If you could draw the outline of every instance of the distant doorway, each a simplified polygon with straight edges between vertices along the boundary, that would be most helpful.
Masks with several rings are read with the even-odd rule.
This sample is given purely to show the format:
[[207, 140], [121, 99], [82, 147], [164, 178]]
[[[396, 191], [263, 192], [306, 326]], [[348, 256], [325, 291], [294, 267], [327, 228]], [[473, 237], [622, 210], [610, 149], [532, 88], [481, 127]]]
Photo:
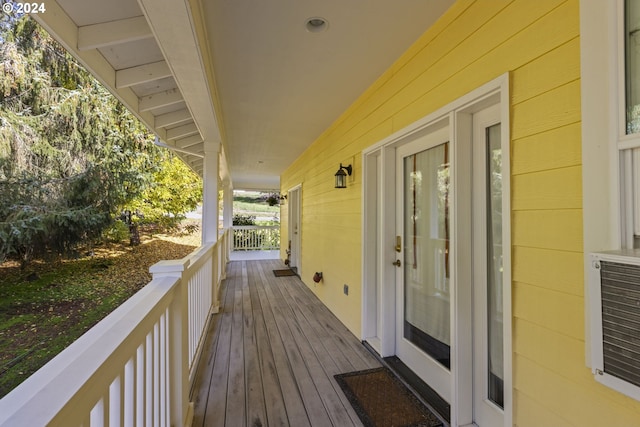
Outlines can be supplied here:
[[289, 257], [290, 262], [289, 267], [300, 274], [301, 270], [301, 188], [301, 184], [288, 191], [288, 201], [289, 207], [288, 211], [289, 249], [290, 252]]

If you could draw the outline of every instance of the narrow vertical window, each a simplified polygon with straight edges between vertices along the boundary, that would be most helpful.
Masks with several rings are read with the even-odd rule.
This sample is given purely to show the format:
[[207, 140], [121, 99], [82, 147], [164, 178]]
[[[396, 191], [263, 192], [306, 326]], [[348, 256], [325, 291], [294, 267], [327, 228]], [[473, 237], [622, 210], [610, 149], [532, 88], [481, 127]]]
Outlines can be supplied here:
[[497, 124], [486, 129], [487, 136], [486, 141], [487, 146], [486, 153], [487, 237], [487, 329], [488, 352], [488, 396], [491, 401], [503, 409], [504, 393], [503, 381], [504, 377], [503, 346], [503, 263], [502, 228], [502, 171], [501, 126]]

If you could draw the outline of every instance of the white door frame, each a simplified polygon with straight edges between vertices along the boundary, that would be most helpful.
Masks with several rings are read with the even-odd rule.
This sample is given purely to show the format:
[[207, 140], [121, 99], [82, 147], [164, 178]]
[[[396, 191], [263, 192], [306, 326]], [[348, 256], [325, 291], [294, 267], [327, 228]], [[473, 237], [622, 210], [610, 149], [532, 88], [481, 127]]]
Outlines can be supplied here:
[[[394, 262], [396, 258], [395, 245], [395, 179], [396, 175], [395, 152], [397, 147], [412, 140], [419, 133], [427, 132], [447, 120], [451, 125], [452, 178], [452, 196], [451, 239], [454, 243], [459, 236], [471, 236], [471, 176], [471, 151], [456, 141], [470, 141], [472, 137], [472, 113], [499, 102], [501, 112], [503, 157], [509, 159], [509, 75], [505, 74], [388, 137], [363, 151], [364, 180], [362, 197], [363, 227], [362, 337], [384, 357], [395, 354], [396, 284]], [[453, 244], [451, 254], [451, 298], [453, 302], [451, 315], [451, 426], [473, 425], [473, 356], [471, 270], [471, 246]], [[509, 231], [503, 236], [504, 254], [504, 284], [503, 295], [504, 331], [504, 426], [512, 426], [512, 360], [511, 263], [510, 256], [511, 244]], [[510, 213], [510, 200], [507, 196], [503, 201], [503, 212]], [[509, 179], [503, 179], [503, 193], [510, 195]], [[509, 161], [503, 163], [503, 176], [510, 177]], [[504, 214], [508, 231], [510, 215]]]
[[291, 241], [290, 267], [294, 267], [297, 268], [297, 274], [301, 275], [301, 228], [302, 208], [301, 204], [302, 196], [302, 184], [299, 184], [289, 189], [287, 198], [289, 203], [288, 214], [288, 233], [289, 241]]

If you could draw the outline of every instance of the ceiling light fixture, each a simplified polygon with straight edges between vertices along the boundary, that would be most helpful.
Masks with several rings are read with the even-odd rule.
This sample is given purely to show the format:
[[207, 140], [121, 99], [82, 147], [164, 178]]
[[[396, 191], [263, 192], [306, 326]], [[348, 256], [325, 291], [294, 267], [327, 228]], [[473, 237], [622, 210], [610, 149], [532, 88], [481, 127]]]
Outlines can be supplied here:
[[328, 22], [326, 19], [319, 17], [313, 17], [306, 20], [306, 28], [308, 32], [316, 33], [325, 31], [328, 27]]

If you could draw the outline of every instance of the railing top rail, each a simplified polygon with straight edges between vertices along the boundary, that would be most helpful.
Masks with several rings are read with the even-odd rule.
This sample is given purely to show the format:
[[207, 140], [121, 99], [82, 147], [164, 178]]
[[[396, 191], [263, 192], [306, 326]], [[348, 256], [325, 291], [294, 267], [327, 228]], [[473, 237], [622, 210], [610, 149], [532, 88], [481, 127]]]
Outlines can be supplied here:
[[279, 229], [280, 225], [261, 226], [255, 225], [252, 225], [248, 226], [233, 226], [232, 228], [235, 230], [242, 230], [261, 229]]

